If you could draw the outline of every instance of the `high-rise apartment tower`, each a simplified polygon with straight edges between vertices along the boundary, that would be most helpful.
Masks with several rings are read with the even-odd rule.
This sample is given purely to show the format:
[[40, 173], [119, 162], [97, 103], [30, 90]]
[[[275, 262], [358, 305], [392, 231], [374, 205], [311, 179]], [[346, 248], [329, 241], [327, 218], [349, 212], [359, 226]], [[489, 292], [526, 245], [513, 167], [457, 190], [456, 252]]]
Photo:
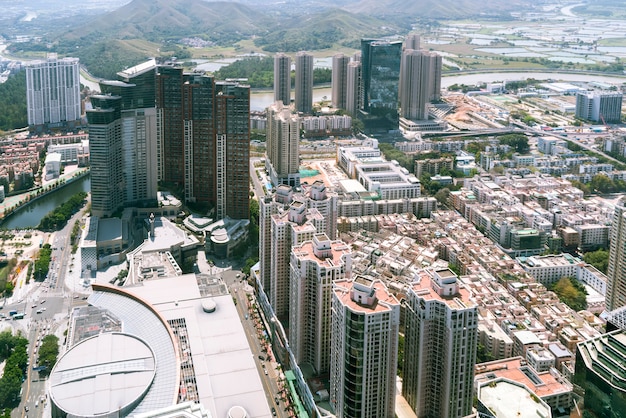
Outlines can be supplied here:
[[400, 319], [400, 304], [381, 281], [367, 276], [358, 276], [353, 280], [341, 279], [334, 282], [331, 317], [332, 328], [331, 337], [330, 398], [338, 418], [361, 418], [372, 417], [391, 418], [395, 417], [395, 405], [398, 346], [398, 331]]
[[281, 101], [286, 106], [290, 106], [291, 96], [291, 58], [283, 53], [277, 53], [274, 58], [274, 101]]
[[401, 117], [412, 120], [424, 120], [428, 119], [428, 105], [431, 101], [440, 99], [442, 58], [437, 54], [422, 50], [405, 49], [402, 53], [399, 94], [400, 100]]
[[610, 232], [610, 249], [607, 273], [608, 278], [606, 296], [606, 309], [610, 311], [626, 306], [626, 202], [626, 198], [622, 197], [618, 201], [615, 206]]
[[340, 240], [331, 241], [324, 233], [316, 233], [312, 239], [292, 247], [290, 264], [289, 341], [298, 364], [304, 363], [312, 366], [318, 374], [328, 373], [330, 366], [331, 340], [331, 305], [333, 281], [351, 277], [352, 268], [350, 247]]
[[26, 68], [27, 98], [27, 107], [28, 123], [32, 130], [42, 130], [50, 128], [72, 128], [80, 124], [81, 114], [79, 58], [60, 58], [54, 53], [50, 53], [45, 60], [34, 61], [29, 63]]
[[474, 368], [477, 344], [478, 315], [477, 306], [470, 298], [469, 290], [461, 287], [455, 273], [448, 269], [439, 269], [421, 273], [419, 279], [410, 286], [407, 297], [405, 322], [406, 326], [402, 393], [418, 417], [447, 418], [456, 418], [469, 415], [472, 409]]
[[296, 111], [306, 114], [310, 114], [312, 111], [313, 99], [313, 56], [305, 51], [301, 51], [296, 54], [295, 65], [295, 107]]
[[332, 69], [331, 88], [332, 104], [335, 108], [346, 109], [348, 86], [348, 65], [350, 61], [349, 57], [343, 54], [338, 54], [333, 56], [332, 61]]
[[294, 187], [300, 186], [300, 178], [299, 167], [300, 163], [299, 146], [300, 123], [297, 115], [292, 113], [280, 100], [267, 108], [267, 115], [266, 144], [267, 154], [266, 165], [272, 181], [273, 185], [283, 184], [287, 184]]

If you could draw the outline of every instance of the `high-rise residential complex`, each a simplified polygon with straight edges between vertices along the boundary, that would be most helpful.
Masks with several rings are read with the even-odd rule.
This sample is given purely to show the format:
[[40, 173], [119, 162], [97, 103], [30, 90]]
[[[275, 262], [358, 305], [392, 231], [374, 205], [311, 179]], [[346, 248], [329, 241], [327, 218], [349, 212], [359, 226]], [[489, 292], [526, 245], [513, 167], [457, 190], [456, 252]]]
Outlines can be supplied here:
[[622, 197], [616, 203], [611, 225], [610, 236], [610, 249], [607, 273], [608, 280], [606, 294], [606, 310], [611, 311], [626, 306], [626, 249], [624, 245], [626, 241], [626, 198]]
[[156, 82], [156, 61], [152, 59], [136, 66], [127, 69], [118, 73], [118, 80], [104, 80], [100, 82], [101, 92], [121, 97], [122, 155], [124, 200], [124, 205], [151, 204], [156, 204], [158, 175], [157, 170], [157, 118], [155, 92]]
[[338, 418], [359, 418], [372, 417], [391, 418], [395, 417], [395, 405], [398, 346], [398, 336], [400, 317], [400, 304], [381, 281], [367, 276], [358, 276], [353, 280], [341, 279], [334, 282], [331, 317], [331, 337], [330, 398]]
[[296, 54], [295, 65], [295, 107], [296, 111], [306, 114], [310, 114], [312, 111], [313, 99], [313, 56], [305, 51], [301, 51]]
[[50, 53], [45, 60], [34, 61], [29, 63], [26, 69], [27, 95], [27, 107], [28, 123], [32, 130], [42, 130], [50, 128], [72, 128], [79, 125], [81, 116], [80, 81], [79, 62], [78, 58], [58, 58], [56, 54]]
[[158, 67], [157, 84], [157, 106], [159, 121], [159, 157], [162, 164], [159, 168], [160, 180], [183, 189], [185, 201], [197, 203], [209, 210], [219, 219], [228, 216], [235, 219], [244, 219], [249, 217], [249, 127], [250, 97], [249, 87], [233, 82], [217, 82], [211, 77], [203, 74], [183, 73], [182, 68], [167, 66]]
[[216, 218], [220, 219], [227, 216], [234, 219], [249, 219], [249, 201], [250, 127], [250, 90], [249, 86], [231, 82], [220, 81], [215, 83], [215, 98], [216, 102], [214, 119], [216, 148], [215, 158], [216, 210]]
[[261, 282], [273, 305], [275, 312], [280, 312], [281, 319], [286, 319], [288, 311], [289, 262], [291, 246], [311, 239], [314, 233], [323, 232], [333, 241], [336, 237], [338, 206], [338, 198], [336, 194], [329, 192], [323, 182], [317, 181], [310, 185], [302, 185], [303, 191], [298, 193], [294, 192], [294, 188], [284, 184], [279, 185], [271, 196], [260, 199], [259, 204], [259, 240], [260, 270]]
[[596, 122], [615, 123], [620, 123], [621, 121], [623, 94], [616, 92], [607, 93], [587, 92], [578, 92], [576, 99], [575, 117]]
[[346, 108], [347, 95], [348, 89], [348, 65], [350, 61], [349, 57], [343, 54], [338, 54], [333, 56], [332, 61], [332, 69], [331, 88], [332, 104], [335, 108], [344, 109]]
[[274, 101], [282, 101], [285, 106], [289, 106], [291, 99], [291, 58], [283, 53], [277, 53], [274, 58]]
[[96, 95], [91, 97], [92, 109], [87, 110], [87, 118], [89, 126], [91, 181], [91, 211], [94, 216], [109, 216], [124, 204], [123, 170], [122, 157], [122, 142], [121, 97], [109, 95]]
[[366, 128], [377, 129], [398, 129], [398, 90], [402, 42], [381, 40], [363, 39], [361, 43], [362, 87], [361, 117], [365, 123]]
[[401, 117], [412, 120], [424, 120], [428, 119], [428, 104], [433, 100], [438, 100], [440, 96], [441, 78], [442, 58], [437, 54], [422, 50], [405, 49], [402, 53], [400, 76], [400, 85], [399, 90]]
[[267, 115], [266, 144], [267, 154], [266, 165], [272, 181], [273, 185], [284, 184], [292, 186], [300, 186], [300, 181], [299, 165], [300, 165], [299, 143], [300, 123], [297, 114], [292, 113], [288, 107], [284, 106], [280, 100], [267, 108]]
[[156, 95], [159, 123], [159, 164], [158, 168], [159, 180], [169, 186], [183, 187], [185, 178], [184, 160], [184, 144], [183, 137], [184, 133], [183, 114], [183, 87], [184, 81], [182, 68], [171, 66], [160, 66], [158, 70]]
[[282, 321], [288, 320], [290, 307], [290, 292], [289, 288], [290, 278], [290, 260], [292, 247], [313, 239], [315, 234], [325, 229], [325, 218], [316, 210], [308, 210], [303, 197], [297, 195], [289, 204], [288, 210], [279, 211], [271, 217], [271, 234], [270, 275], [271, 279], [270, 286], [270, 302], [278, 318]]
[[290, 270], [289, 341], [295, 357], [298, 364], [308, 364], [319, 374], [328, 373], [330, 366], [331, 340], [331, 306], [333, 281], [351, 277], [351, 251], [348, 245], [339, 240], [331, 240], [323, 233], [315, 233], [312, 239], [294, 246], [291, 251]]
[[360, 61], [353, 61], [348, 64], [347, 69], [346, 106], [345, 108], [347, 112], [353, 116], [356, 116], [358, 111], [362, 108], [362, 65]]
[[441, 269], [421, 272], [419, 279], [408, 288], [405, 322], [406, 326], [402, 393], [418, 417], [456, 418], [469, 415], [472, 408], [473, 381], [478, 331], [478, 316], [477, 305], [470, 298], [470, 292], [461, 286], [455, 273], [448, 269]]

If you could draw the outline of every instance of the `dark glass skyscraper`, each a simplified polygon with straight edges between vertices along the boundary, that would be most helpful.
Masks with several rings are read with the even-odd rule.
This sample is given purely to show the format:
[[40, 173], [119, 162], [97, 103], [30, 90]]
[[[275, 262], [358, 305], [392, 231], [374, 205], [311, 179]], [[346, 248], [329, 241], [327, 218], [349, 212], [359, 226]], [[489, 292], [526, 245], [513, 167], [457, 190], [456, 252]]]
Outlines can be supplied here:
[[363, 39], [361, 45], [362, 79], [363, 80], [361, 117], [368, 129], [398, 129], [398, 91], [402, 45], [402, 41], [390, 41]]

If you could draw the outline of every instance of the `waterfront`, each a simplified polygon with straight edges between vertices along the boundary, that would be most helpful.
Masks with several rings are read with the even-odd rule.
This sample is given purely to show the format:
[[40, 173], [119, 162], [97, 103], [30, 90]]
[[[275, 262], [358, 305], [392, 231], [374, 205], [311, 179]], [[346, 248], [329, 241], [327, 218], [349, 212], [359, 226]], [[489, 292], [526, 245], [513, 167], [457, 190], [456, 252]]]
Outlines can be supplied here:
[[2, 228], [7, 229], [33, 228], [37, 227], [41, 219], [48, 213], [65, 202], [72, 196], [81, 191], [90, 192], [90, 177], [87, 175], [73, 181], [69, 184], [47, 194], [19, 209], [1, 224]]
[[[615, 76], [584, 73], [546, 72], [493, 72], [447, 75], [442, 76], [441, 87], [446, 88], [452, 85], [457, 84], [476, 85], [476, 84], [518, 80], [525, 80], [529, 78], [533, 78], [539, 80], [556, 80], [570, 82], [589, 82], [593, 81], [614, 84], [621, 84], [626, 82], [626, 76], [621, 77]], [[251, 102], [250, 107], [251, 111], [262, 111], [274, 102], [274, 98], [273, 91], [269, 90], [263, 91], [253, 91], [251, 94]], [[331, 87], [324, 87], [313, 89], [313, 101], [318, 102], [324, 100], [330, 101], [331, 97]]]

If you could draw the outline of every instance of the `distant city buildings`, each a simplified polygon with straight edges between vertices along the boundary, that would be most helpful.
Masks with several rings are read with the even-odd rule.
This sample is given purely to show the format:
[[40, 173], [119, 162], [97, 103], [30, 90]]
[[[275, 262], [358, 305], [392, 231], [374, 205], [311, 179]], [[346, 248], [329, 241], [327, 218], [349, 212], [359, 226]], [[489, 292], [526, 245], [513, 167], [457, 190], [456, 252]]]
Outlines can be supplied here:
[[575, 116], [580, 119], [603, 123], [620, 123], [621, 121], [623, 94], [618, 92], [608, 93], [604, 92], [600, 93], [596, 92], [579, 92], [576, 96], [576, 105]]
[[274, 102], [281, 101], [287, 108], [290, 104], [291, 100], [291, 58], [283, 53], [277, 53], [274, 58]]
[[56, 54], [50, 52], [45, 60], [34, 61], [29, 63], [26, 69], [28, 123], [31, 130], [40, 132], [56, 128], [71, 129], [80, 125], [81, 112], [79, 58], [58, 58]]
[[313, 107], [313, 73], [314, 69], [313, 64], [313, 55], [305, 51], [301, 51], [296, 54], [295, 63], [295, 110], [304, 114], [311, 114]]
[[350, 57], [343, 54], [337, 54], [332, 57], [332, 74], [331, 85], [332, 103], [333, 107], [340, 109], [346, 109], [348, 90], [348, 65], [350, 62]]

